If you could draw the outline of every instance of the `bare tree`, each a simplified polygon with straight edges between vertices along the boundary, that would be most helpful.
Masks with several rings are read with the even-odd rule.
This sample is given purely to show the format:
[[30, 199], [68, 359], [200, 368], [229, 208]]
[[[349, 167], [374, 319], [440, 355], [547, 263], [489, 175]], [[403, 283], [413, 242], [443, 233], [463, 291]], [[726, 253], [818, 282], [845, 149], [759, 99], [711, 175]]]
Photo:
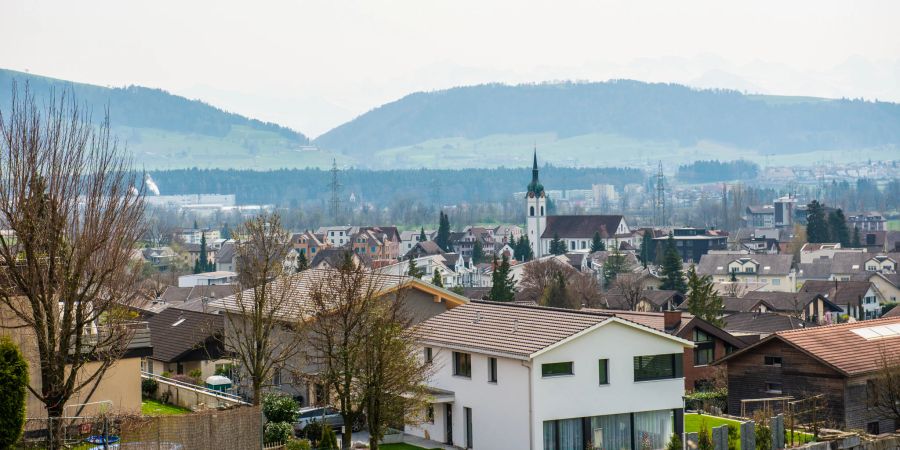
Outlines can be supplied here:
[[575, 308], [587, 307], [590, 308], [597, 308], [602, 306], [602, 296], [599, 282], [597, 278], [589, 274], [573, 271], [567, 279], [567, 288], [569, 292], [569, 298]]
[[[122, 356], [133, 335], [120, 306], [134, 300], [136, 272], [129, 263], [133, 248], [142, 233], [143, 185], [110, 135], [108, 116], [97, 128], [70, 97], [53, 95], [41, 111], [27, 85], [21, 97], [14, 85], [11, 107], [7, 114], [0, 113], [0, 227], [13, 231], [14, 237], [0, 239], [0, 304], [12, 314], [19, 335], [37, 355], [41, 386], [29, 386], [29, 390], [45, 407], [49, 418], [62, 417], [65, 405], [74, 394], [88, 392], [81, 399], [89, 399], [107, 370]], [[58, 448], [62, 421], [51, 421], [55, 434], [51, 447]]]
[[240, 366], [238, 373], [248, 377], [254, 406], [260, 403], [262, 392], [271, 379], [275, 371], [285, 367], [290, 372], [289, 361], [299, 353], [298, 336], [296, 332], [295, 285], [291, 272], [283, 267], [283, 261], [290, 248], [289, 234], [282, 228], [279, 215], [262, 215], [243, 224], [238, 234], [242, 239], [236, 243], [235, 251], [238, 262], [238, 275], [239, 285], [231, 299], [222, 299], [226, 320], [226, 328], [223, 338], [225, 348], [234, 355]]
[[567, 278], [572, 273], [576, 271], [572, 268], [568, 267], [552, 258], [542, 260], [537, 260], [526, 263], [523, 272], [522, 278], [519, 283], [519, 290], [516, 298], [523, 301], [531, 301], [539, 303], [545, 292], [555, 279], [557, 273], [562, 272]]
[[870, 382], [874, 406], [887, 416], [892, 417], [900, 423], [900, 355], [890, 353], [882, 348], [880, 366], [876, 378]]
[[619, 274], [613, 283], [613, 291], [622, 295], [626, 309], [633, 311], [636, 310], [644, 294], [645, 288], [645, 280], [642, 274], [630, 272]]

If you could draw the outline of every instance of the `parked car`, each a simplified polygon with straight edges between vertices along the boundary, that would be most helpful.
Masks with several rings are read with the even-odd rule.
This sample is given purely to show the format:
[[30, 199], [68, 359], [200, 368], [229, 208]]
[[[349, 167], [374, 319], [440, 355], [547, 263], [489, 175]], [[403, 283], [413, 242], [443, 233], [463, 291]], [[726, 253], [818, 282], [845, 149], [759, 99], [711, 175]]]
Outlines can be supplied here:
[[[298, 410], [298, 418], [294, 424], [295, 433], [300, 433], [305, 427], [311, 423], [316, 422], [327, 424], [337, 432], [344, 426], [344, 422], [343, 417], [338, 410], [332, 407], [305, 407]], [[352, 431], [358, 431], [362, 429], [362, 421], [359, 421], [352, 426]]]

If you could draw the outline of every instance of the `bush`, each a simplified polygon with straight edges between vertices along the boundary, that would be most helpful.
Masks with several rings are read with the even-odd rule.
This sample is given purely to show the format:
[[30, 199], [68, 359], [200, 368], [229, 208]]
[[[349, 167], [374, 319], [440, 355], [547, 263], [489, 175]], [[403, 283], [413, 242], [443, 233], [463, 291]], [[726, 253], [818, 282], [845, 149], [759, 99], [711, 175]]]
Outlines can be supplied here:
[[684, 450], [684, 449], [681, 437], [678, 433], [673, 433], [671, 438], [667, 445], [666, 444], [665, 450]]
[[196, 385], [198, 384], [196, 379], [188, 375], [184, 375], [182, 374], [180, 375], [175, 375], [171, 377], [172, 380], [179, 381], [185, 383]]
[[322, 438], [322, 426], [320, 422], [315, 421], [306, 425], [300, 432], [300, 436], [314, 442], [319, 442]]
[[202, 384], [200, 383], [204, 380], [201, 380], [202, 376], [202, 371], [199, 369], [194, 369], [189, 372], [187, 375], [195, 380], [195, 384]]
[[705, 420], [701, 420], [700, 429], [698, 433], [698, 450], [714, 450], [714, 446], [712, 442], [712, 439], [710, 431], [707, 426]]
[[293, 424], [288, 422], [270, 422], [265, 425], [264, 434], [264, 442], [268, 444], [286, 442], [293, 437]]
[[312, 446], [310, 441], [306, 439], [291, 439], [286, 442], [285, 446], [285, 450], [312, 450]]
[[269, 422], [284, 422], [293, 423], [296, 419], [298, 408], [297, 402], [290, 397], [285, 395], [275, 394], [264, 394], [262, 401], [262, 411]]
[[337, 441], [336, 436], [333, 429], [327, 424], [324, 424], [322, 431], [322, 438], [319, 443], [318, 450], [339, 450], [339, 447], [337, 445]]
[[755, 426], [756, 450], [771, 450], [772, 444], [772, 433], [770, 428], [765, 423], [765, 419], [761, 420], [757, 420]]
[[740, 442], [739, 431], [739, 427], [733, 424], [728, 424], [728, 450], [737, 450]]
[[141, 385], [142, 392], [145, 397], [154, 397], [158, 389], [158, 382], [153, 379], [143, 379]]
[[11, 448], [20, 439], [25, 422], [27, 383], [28, 385], [28, 366], [20, 351], [10, 338], [3, 336], [0, 340], [0, 448]]

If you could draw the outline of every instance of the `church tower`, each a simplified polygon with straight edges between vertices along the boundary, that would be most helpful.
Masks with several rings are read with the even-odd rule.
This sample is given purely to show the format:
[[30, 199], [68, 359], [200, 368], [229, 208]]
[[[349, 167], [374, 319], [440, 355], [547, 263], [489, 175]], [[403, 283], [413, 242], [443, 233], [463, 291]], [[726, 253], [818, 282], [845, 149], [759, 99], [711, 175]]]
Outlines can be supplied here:
[[541, 241], [541, 235], [544, 231], [546, 227], [546, 199], [544, 188], [539, 181], [539, 172], [535, 148], [531, 183], [528, 186], [526, 197], [526, 232], [535, 258], [539, 258], [543, 256]]

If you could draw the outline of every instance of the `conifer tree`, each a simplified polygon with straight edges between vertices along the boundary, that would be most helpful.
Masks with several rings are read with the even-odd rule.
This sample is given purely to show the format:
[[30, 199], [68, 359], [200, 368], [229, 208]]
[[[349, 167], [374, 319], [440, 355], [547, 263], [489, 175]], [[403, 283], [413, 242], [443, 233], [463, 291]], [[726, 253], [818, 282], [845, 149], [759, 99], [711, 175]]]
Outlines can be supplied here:
[[309, 262], [306, 256], [305, 252], [300, 252], [297, 258], [297, 264], [296, 271], [301, 272], [309, 268]]
[[564, 275], [561, 271], [556, 271], [551, 281], [541, 296], [540, 303], [543, 306], [562, 308], [571, 308], [571, 302], [568, 293], [566, 279]]
[[707, 275], [702, 276], [697, 274], [693, 264], [688, 271], [688, 289], [687, 300], [690, 313], [719, 327], [725, 325], [720, 318], [724, 308], [722, 298], [717, 292], [713, 284], [711, 276]]
[[478, 264], [484, 261], [485, 253], [484, 255], [483, 245], [480, 239], [476, 239], [473, 246], [472, 257], [473, 264]]
[[516, 259], [522, 262], [526, 262], [533, 259], [533, 252], [531, 248], [530, 242], [527, 236], [522, 236], [519, 240], [516, 247], [517, 254]]
[[847, 247], [851, 245], [850, 236], [845, 217], [842, 209], [838, 209], [828, 215], [829, 237], [835, 242], [840, 243], [842, 247]]
[[516, 240], [514, 236], [510, 235], [508, 241], [507, 245], [509, 245], [513, 250], [513, 256], [516, 260], [521, 261], [520, 255], [519, 252], [517, 245], [518, 245]]
[[433, 272], [433, 276], [431, 282], [434, 285], [438, 287], [443, 287], [443, 283], [441, 274], [439, 269], [435, 268]]
[[8, 336], [0, 336], [0, 449], [13, 448], [21, 436], [26, 418], [26, 404], [28, 380], [28, 365], [20, 350]]
[[807, 205], [807, 241], [811, 243], [826, 243], [830, 241], [829, 233], [829, 229], [824, 210], [824, 206], [815, 199]]
[[684, 278], [682, 259], [677, 250], [674, 239], [672, 234], [670, 233], [666, 243], [660, 274], [663, 280], [661, 285], [661, 289], [666, 290], [675, 290], [681, 293], [686, 293], [687, 287]]
[[560, 239], [558, 233], [554, 233], [553, 239], [551, 240], [550, 247], [550, 253], [554, 255], [561, 255], [566, 253], [566, 246], [565, 242]]
[[655, 243], [653, 239], [653, 234], [652, 230], [646, 229], [643, 234], [641, 243], [640, 254], [640, 259], [644, 268], [647, 268], [648, 264], [655, 260]]
[[452, 247], [450, 241], [450, 229], [449, 218], [442, 210], [439, 217], [439, 227], [435, 238], [435, 242], [443, 251], [448, 252], [452, 251]]
[[427, 237], [424, 230], [424, 227], [421, 227], [419, 237], [419, 242], [423, 242], [427, 241]]
[[604, 286], [608, 288], [615, 281], [618, 274], [627, 272], [630, 270], [627, 266], [626, 258], [620, 251], [617, 244], [608, 256], [603, 268]]
[[504, 253], [502, 260], [499, 264], [495, 254], [493, 261], [492, 287], [490, 293], [490, 299], [494, 301], [512, 301], [515, 295], [514, 286], [514, 282], [510, 274], [510, 266], [508, 256]]
[[852, 240], [851, 245], [854, 248], [859, 248], [862, 246], [861, 244], [859, 228], [855, 226], [854, 228]]
[[418, 267], [416, 263], [416, 258], [410, 258], [408, 266], [407, 276], [408, 275], [417, 279], [421, 279], [424, 274], [424, 270]]
[[599, 232], [599, 231], [594, 233], [591, 246], [591, 252], [605, 251], [605, 245], [603, 241]]

